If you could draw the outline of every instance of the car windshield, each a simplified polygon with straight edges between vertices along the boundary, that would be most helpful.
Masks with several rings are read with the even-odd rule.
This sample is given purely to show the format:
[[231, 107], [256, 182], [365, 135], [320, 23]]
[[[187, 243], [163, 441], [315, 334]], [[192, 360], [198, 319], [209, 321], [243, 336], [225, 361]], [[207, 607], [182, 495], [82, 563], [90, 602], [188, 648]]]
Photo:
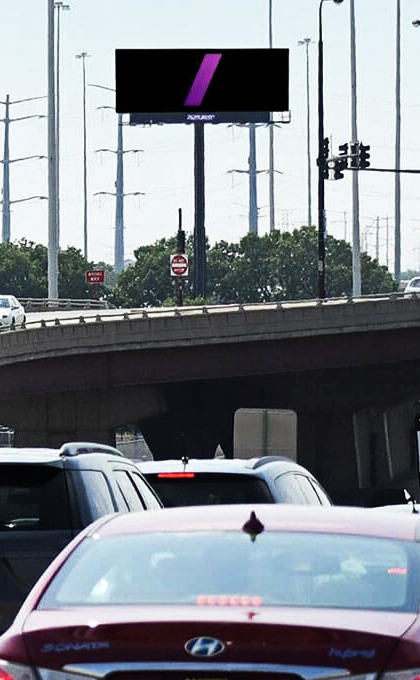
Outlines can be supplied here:
[[0, 298], [0, 307], [5, 308], [10, 308], [10, 300], [6, 298]]
[[272, 495], [265, 481], [255, 476], [230, 473], [200, 473], [187, 472], [183, 473], [144, 474], [161, 499], [165, 507], [196, 505], [252, 503], [273, 503]]
[[321, 607], [402, 611], [417, 612], [419, 597], [419, 559], [416, 547], [410, 543], [380, 538], [314, 533], [265, 531], [256, 537], [238, 531], [184, 532], [162, 532], [85, 539], [68, 558], [48, 587], [38, 605], [39, 609], [88, 605], [119, 605], [187, 604], [197, 606], [230, 605]]

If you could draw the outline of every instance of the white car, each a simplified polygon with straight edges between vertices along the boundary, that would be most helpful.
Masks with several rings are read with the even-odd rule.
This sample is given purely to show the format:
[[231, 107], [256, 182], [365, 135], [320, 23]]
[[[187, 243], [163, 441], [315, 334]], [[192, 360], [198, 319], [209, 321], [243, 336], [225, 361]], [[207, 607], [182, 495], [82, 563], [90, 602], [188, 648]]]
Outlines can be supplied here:
[[410, 297], [418, 295], [420, 295], [420, 276], [419, 276], [412, 278], [407, 284], [404, 290], [404, 296]]
[[25, 309], [15, 296], [11, 295], [0, 295], [0, 327], [9, 327], [24, 323], [26, 319]]

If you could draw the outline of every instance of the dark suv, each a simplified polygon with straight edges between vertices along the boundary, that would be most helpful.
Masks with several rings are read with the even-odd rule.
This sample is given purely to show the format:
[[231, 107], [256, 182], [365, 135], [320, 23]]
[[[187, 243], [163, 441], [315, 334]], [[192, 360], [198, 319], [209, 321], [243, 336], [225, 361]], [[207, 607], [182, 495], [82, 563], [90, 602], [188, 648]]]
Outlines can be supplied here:
[[8, 627], [25, 596], [45, 568], [66, 544], [83, 528], [104, 514], [162, 508], [162, 503], [131, 459], [127, 458], [115, 448], [90, 442], [71, 442], [63, 445], [59, 450], [44, 448], [0, 448], [0, 632]]
[[287, 457], [275, 456], [265, 456], [260, 458], [244, 459], [189, 459], [137, 462], [139, 469], [155, 490], [166, 507], [174, 506], [235, 503], [288, 503], [299, 504], [332, 505], [332, 500], [314, 476], [305, 468]]

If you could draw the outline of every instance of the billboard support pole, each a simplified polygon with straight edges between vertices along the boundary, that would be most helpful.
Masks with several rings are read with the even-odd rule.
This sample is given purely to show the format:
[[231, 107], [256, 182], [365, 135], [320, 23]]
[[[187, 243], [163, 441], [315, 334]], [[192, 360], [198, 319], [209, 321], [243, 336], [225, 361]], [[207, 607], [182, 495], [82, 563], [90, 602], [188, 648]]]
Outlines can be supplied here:
[[206, 286], [206, 248], [205, 225], [205, 184], [204, 169], [205, 165], [204, 150], [204, 123], [197, 120], [194, 124], [194, 171], [195, 193], [195, 215], [194, 238], [194, 293], [195, 297], [205, 298]]

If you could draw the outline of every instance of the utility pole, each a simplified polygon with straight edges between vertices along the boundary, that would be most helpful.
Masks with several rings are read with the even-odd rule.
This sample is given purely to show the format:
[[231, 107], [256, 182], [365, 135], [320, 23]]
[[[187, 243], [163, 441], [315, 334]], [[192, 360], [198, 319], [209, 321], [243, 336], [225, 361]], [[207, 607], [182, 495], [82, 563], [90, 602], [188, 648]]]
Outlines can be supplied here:
[[[116, 190], [115, 237], [114, 267], [117, 274], [124, 270], [124, 196], [129, 195], [146, 195], [142, 192], [131, 192], [128, 194], [124, 194], [124, 182], [123, 157], [125, 153], [142, 153], [144, 150], [136, 149], [130, 149], [124, 150], [123, 145], [123, 114], [118, 114], [117, 145], [117, 149], [102, 148], [95, 151], [96, 153], [103, 152], [115, 153], [117, 156], [116, 179], [115, 186]], [[100, 85], [94, 84], [89, 84], [90, 87], [95, 87], [115, 92], [115, 89]], [[111, 109], [115, 111], [114, 107], [108, 106], [101, 106], [97, 109]], [[94, 195], [103, 194], [108, 194], [111, 192], [98, 192]]]
[[[123, 233], [124, 227], [123, 204], [124, 197], [129, 196], [145, 196], [144, 192], [137, 191], [124, 193], [122, 190], [122, 167], [120, 164], [120, 170], [117, 169], [116, 192], [102, 191], [96, 192], [92, 195], [97, 196], [107, 195], [116, 197], [116, 218], [115, 241], [114, 267], [117, 274], [124, 270], [124, 238]], [[113, 151], [109, 149], [101, 149], [97, 151]]]
[[84, 205], [83, 239], [84, 245], [84, 256], [86, 260], [88, 257], [88, 238], [87, 203], [87, 140], [86, 117], [86, 69], [85, 62], [86, 58], [90, 56], [87, 52], [82, 52], [75, 57], [82, 60], [82, 76], [83, 98], [83, 183]]
[[57, 23], [56, 21], [56, 70], [55, 78], [56, 92], [56, 120], [55, 124], [56, 130], [56, 192], [57, 204], [56, 208], [57, 230], [57, 241], [59, 246], [60, 226], [60, 18], [61, 10], [69, 11], [70, 5], [62, 3], [62, 0], [57, 0], [53, 3], [56, 10]]
[[258, 213], [257, 190], [257, 175], [262, 171], [257, 170], [256, 159], [256, 123], [249, 123], [247, 126], [249, 130], [249, 145], [248, 170], [234, 169], [228, 171], [230, 174], [234, 172], [248, 174], [249, 176], [249, 233], [253, 233], [258, 234]]
[[309, 68], [309, 45], [314, 42], [308, 37], [298, 41], [298, 45], [304, 45], [306, 54], [306, 89], [307, 111], [307, 190], [308, 212], [307, 222], [308, 226], [312, 226], [312, 209], [311, 202], [312, 204], [311, 191], [311, 146], [310, 123], [310, 91]]
[[[318, 282], [318, 299], [326, 299], [326, 245], [327, 239], [325, 209], [325, 197], [326, 161], [324, 157], [324, 61], [322, 15], [322, 9], [324, 0], [320, 0], [318, 10], [318, 270], [317, 274]], [[343, 0], [334, 0], [335, 4], [340, 4]]]
[[401, 103], [400, 99], [401, 89], [400, 62], [401, 64], [401, 40], [400, 36], [401, 32], [400, 27], [401, 19], [400, 0], [397, 0], [396, 5], [396, 70], [395, 91], [396, 113], [395, 144], [395, 168], [398, 172], [395, 172], [395, 227], [394, 260], [394, 277], [398, 284], [401, 278], [401, 225], [400, 221], [401, 217], [401, 181], [399, 172], [401, 157]]
[[[118, 114], [117, 151], [106, 148], [96, 150], [96, 152], [105, 152], [116, 153], [117, 157], [117, 161], [116, 180], [115, 185], [116, 189], [115, 193], [105, 191], [97, 192], [93, 195], [116, 195], [115, 230], [115, 241], [114, 264], [115, 272], [118, 274], [122, 272], [124, 268], [124, 197], [130, 195], [138, 196], [145, 195], [143, 192], [134, 192], [124, 193], [123, 182], [123, 154], [129, 152], [137, 153], [141, 150], [123, 150], [123, 139], [122, 126], [123, 128], [122, 114]], [[98, 107], [101, 108], [112, 108], [110, 107]]]
[[[352, 209], [353, 231], [352, 255], [353, 289], [353, 296], [361, 296], [361, 269], [360, 246], [359, 204], [359, 172], [356, 170], [352, 172]], [[355, 21], [354, 0], [350, 0], [350, 44], [351, 78], [351, 122], [352, 144], [356, 144], [358, 140], [357, 131], [357, 93], [356, 70], [356, 51], [355, 28]]]
[[[46, 97], [36, 97], [14, 101], [10, 101], [9, 95], [6, 95], [6, 100], [0, 103], [5, 104], [5, 116], [2, 120], [4, 123], [4, 135], [3, 172], [2, 223], [2, 241], [7, 242], [11, 240], [10, 211], [10, 204], [17, 201], [10, 201], [10, 163], [15, 162], [32, 159], [34, 158], [39, 159], [48, 158], [44, 155], [33, 155], [22, 158], [14, 159], [10, 159], [9, 138], [9, 127], [11, 122], [24, 120], [31, 118], [45, 118], [46, 115], [37, 114], [10, 119], [10, 105], [23, 102], [41, 99]], [[20, 202], [26, 199], [19, 199]]]
[[[270, 232], [275, 231], [275, 208], [274, 185], [274, 122], [272, 119], [269, 124], [269, 205], [270, 219], [269, 224]], [[272, 21], [272, 0], [269, 0], [269, 48], [273, 48]]]
[[249, 159], [249, 232], [252, 233], [258, 234], [258, 216], [257, 193], [257, 184], [256, 179], [257, 175], [256, 162], [256, 127], [254, 123], [249, 123], [249, 149], [250, 147]]

